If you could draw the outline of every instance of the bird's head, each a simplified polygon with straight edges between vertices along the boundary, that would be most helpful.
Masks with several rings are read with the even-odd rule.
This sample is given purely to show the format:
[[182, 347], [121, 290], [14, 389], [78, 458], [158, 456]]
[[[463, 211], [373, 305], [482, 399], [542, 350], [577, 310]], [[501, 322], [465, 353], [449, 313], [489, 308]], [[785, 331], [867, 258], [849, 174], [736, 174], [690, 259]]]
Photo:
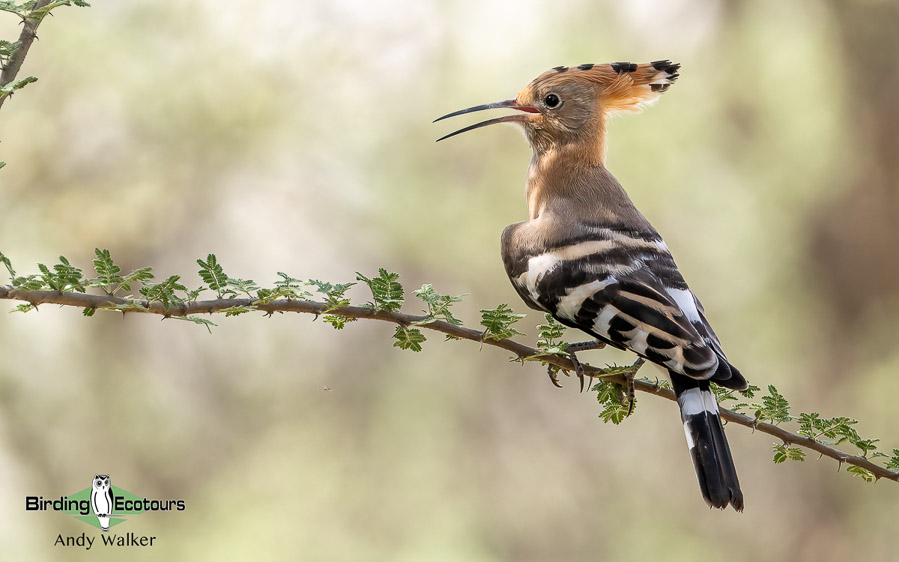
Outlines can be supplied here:
[[558, 145], [590, 143], [602, 143], [606, 118], [617, 113], [638, 111], [655, 101], [677, 78], [680, 65], [665, 60], [642, 64], [627, 63], [585, 64], [575, 67], [556, 67], [540, 75], [523, 89], [512, 99], [476, 106], [444, 115], [435, 121], [468, 113], [495, 108], [507, 108], [522, 112], [488, 120], [463, 128], [438, 139], [442, 140], [470, 130], [498, 123], [516, 123], [522, 126], [531, 145], [536, 152], [544, 152]]

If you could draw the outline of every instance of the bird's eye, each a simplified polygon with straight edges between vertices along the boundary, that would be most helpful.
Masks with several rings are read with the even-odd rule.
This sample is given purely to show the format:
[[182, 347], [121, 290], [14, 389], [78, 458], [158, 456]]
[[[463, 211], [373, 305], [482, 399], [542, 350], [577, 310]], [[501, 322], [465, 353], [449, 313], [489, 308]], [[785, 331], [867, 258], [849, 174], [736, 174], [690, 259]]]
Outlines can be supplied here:
[[545, 105], [549, 108], [555, 108], [559, 106], [561, 102], [560, 98], [555, 94], [548, 94], [543, 100]]

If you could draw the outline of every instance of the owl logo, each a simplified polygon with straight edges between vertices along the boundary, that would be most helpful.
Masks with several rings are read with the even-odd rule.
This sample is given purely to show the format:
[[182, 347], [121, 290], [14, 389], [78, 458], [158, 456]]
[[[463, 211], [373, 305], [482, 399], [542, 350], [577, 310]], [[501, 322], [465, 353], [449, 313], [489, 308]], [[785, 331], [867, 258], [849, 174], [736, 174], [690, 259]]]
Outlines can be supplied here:
[[108, 532], [110, 515], [113, 511], [114, 499], [109, 475], [95, 475], [92, 481], [92, 488], [90, 496], [91, 506], [94, 513], [97, 516], [102, 532]]

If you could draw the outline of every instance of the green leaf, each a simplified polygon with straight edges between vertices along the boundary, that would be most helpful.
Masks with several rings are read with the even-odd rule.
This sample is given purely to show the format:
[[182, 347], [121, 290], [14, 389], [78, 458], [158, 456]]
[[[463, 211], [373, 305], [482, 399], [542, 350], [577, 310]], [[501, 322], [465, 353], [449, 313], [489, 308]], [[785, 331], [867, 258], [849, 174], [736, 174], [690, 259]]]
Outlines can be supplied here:
[[252, 303], [255, 305], [263, 305], [268, 304], [273, 301], [280, 297], [280, 293], [276, 290], [264, 288], [259, 288], [257, 291], [257, 300]]
[[[628, 415], [628, 408], [624, 403], [624, 390], [620, 384], [610, 381], [601, 381], [592, 388], [598, 391], [597, 400], [602, 407], [599, 417], [606, 423], [610, 422], [616, 425], [620, 424]], [[634, 402], [634, 409], [636, 406], [636, 399]]]
[[895, 471], [899, 471], [899, 449], [892, 449], [892, 455], [886, 465], [887, 469]]
[[540, 332], [540, 339], [547, 340], [556, 340], [562, 338], [566, 329], [566, 327], [554, 319], [553, 316], [547, 313], [545, 316], [545, 324], [538, 325], [537, 328]]
[[16, 2], [9, 0], [2, 0], [0, 3], [0, 11], [4, 11], [18, 15], [21, 17], [25, 17], [27, 8], [27, 4], [17, 5]]
[[773, 463], [777, 464], [785, 462], [787, 459], [786, 447], [781, 444], [773, 444], [772, 446], [775, 453], [773, 459]]
[[192, 316], [173, 316], [168, 318], [184, 321], [191, 322], [195, 324], [205, 326], [211, 334], [211, 327], [218, 326], [210, 320], [200, 317], [190, 315]]
[[480, 323], [486, 328], [484, 335], [484, 339], [500, 340], [523, 334], [510, 326], [526, 316], [526, 314], [517, 314], [506, 304], [502, 304], [493, 309], [480, 310], [482, 318]]
[[[12, 42], [4, 40], [0, 40], [0, 58], [4, 59], [9, 57], [17, 50], [21, 43], [18, 41]], [[0, 2], [0, 6], [3, 4]], [[2, 6], [0, 9], [2, 11]]]
[[563, 355], [567, 353], [569, 344], [561, 340], [566, 328], [554, 319], [550, 314], [546, 314], [545, 319], [546, 323], [538, 325], [537, 328], [540, 334], [537, 343], [537, 347], [540, 352], [540, 356], [553, 355]]
[[722, 387], [713, 382], [710, 383], [710, 387], [716, 397], [716, 401], [720, 404], [723, 402], [731, 400], [736, 400], [736, 391]]
[[13, 308], [10, 312], [21, 312], [25, 313], [37, 308], [35, 304], [20, 304]]
[[305, 282], [301, 280], [291, 277], [281, 271], [276, 273], [281, 279], [275, 282], [275, 286], [280, 295], [288, 299], [303, 300], [310, 297], [311, 293], [303, 289]]
[[120, 269], [114, 262], [110, 254], [109, 250], [103, 249], [95, 248], [95, 258], [93, 261], [94, 268], [98, 276], [87, 281], [88, 286], [101, 288], [108, 294], [113, 294], [114, 289], [113, 285], [120, 286], [124, 281], [123, 277], [119, 275]]
[[[716, 396], [716, 398], [719, 403], [727, 401], [739, 400], [745, 398], [754, 398], [755, 393], [761, 389], [754, 385], [749, 385], [746, 390], [736, 391], [724, 388], [712, 382], [711, 387]], [[754, 406], [746, 401], [731, 405], [726, 405], [729, 409], [735, 412], [739, 412], [744, 408]], [[737, 396], [738, 392], [741, 396]]]
[[799, 425], [799, 434], [829, 445], [839, 444], [849, 439], [858, 439], [858, 435], [852, 426], [858, 421], [847, 417], [821, 418], [819, 413], [801, 413], [796, 419]]
[[182, 298], [176, 296], [175, 291], [183, 291], [187, 292], [187, 288], [179, 282], [181, 276], [173, 275], [158, 284], [146, 283], [140, 290], [140, 294], [144, 296], [148, 301], [160, 301], [167, 311], [171, 304], [177, 304], [183, 302]]
[[95, 313], [97, 309], [95, 308], [83, 308], [82, 313], [85, 317], [89, 317], [94, 316]]
[[806, 456], [805, 452], [800, 447], [789, 447], [783, 444], [773, 444], [772, 447], [775, 453], [773, 460], [774, 463], [782, 463], [787, 460], [798, 461], [804, 461]]
[[318, 292], [325, 297], [324, 302], [326, 306], [326, 312], [339, 308], [350, 306], [350, 300], [345, 297], [345, 292], [356, 283], [337, 284], [333, 284], [313, 279], [309, 279], [308, 284], [316, 287]]
[[225, 296], [235, 297], [240, 293], [244, 294], [251, 298], [253, 297], [252, 291], [258, 291], [259, 288], [253, 280], [236, 279], [228, 277], [227, 284], [228, 289], [224, 291]]
[[323, 321], [331, 325], [335, 329], [339, 330], [344, 328], [347, 323], [352, 322], [358, 320], [357, 318], [352, 318], [341, 315], [330, 314], [322, 316]]
[[23, 79], [11, 82], [3, 86], [0, 86], [0, 99], [10, 95], [14, 92], [23, 88], [29, 84], [36, 82], [38, 79], [32, 75]]
[[131, 291], [133, 284], [138, 283], [145, 285], [154, 278], [151, 267], [145, 267], [134, 270], [125, 276], [124, 277], [120, 285], [113, 290], [114, 293], [120, 290]]
[[64, 290], [76, 290], [80, 292], [85, 292], [85, 280], [83, 279], [82, 270], [71, 265], [64, 256], [59, 256], [60, 263], [53, 266], [57, 277]]
[[773, 385], [769, 385], [768, 390], [769, 394], [762, 397], [762, 403], [751, 405], [755, 410], [755, 418], [758, 420], [768, 420], [775, 425], [792, 419], [789, 413], [789, 403], [777, 390]]
[[871, 453], [877, 449], [876, 443], [880, 441], [880, 439], [864, 439], [859, 438], [855, 439], [850, 439], [850, 442], [858, 448], [859, 448], [862, 453], [862, 457], [866, 457]]
[[22, 7], [27, 8], [29, 12], [26, 17], [37, 19], [41, 19], [51, 12], [53, 10], [61, 6], [70, 6], [74, 5], [80, 7], [90, 7], [90, 4], [84, 0], [53, 0], [46, 5], [40, 8], [34, 9], [35, 2], [32, 0], [23, 4]]
[[453, 316], [449, 309], [452, 305], [461, 301], [464, 295], [453, 296], [440, 294], [435, 291], [431, 284], [425, 284], [419, 289], [412, 292], [426, 303], [428, 318], [415, 324], [426, 324], [436, 320], [442, 320], [454, 325], [460, 325], [463, 323]]
[[404, 301], [404, 291], [402, 285], [398, 282], [399, 274], [388, 272], [385, 268], [380, 268], [378, 276], [370, 279], [357, 272], [357, 280], [365, 283], [371, 291], [373, 296], [373, 302], [369, 303], [376, 311], [387, 311], [387, 312], [399, 310], [402, 306]]
[[10, 260], [0, 251], [0, 261], [7, 269], [9, 273], [11, 281], [15, 281], [16, 275], [15, 271], [12, 266]]
[[44, 285], [41, 276], [34, 274], [26, 276], [18, 277], [13, 279], [12, 283], [14, 287], [26, 291], [40, 290], [44, 288]]
[[402, 326], [398, 326], [393, 336], [396, 341], [394, 342], [393, 346], [406, 350], [411, 350], [414, 352], [420, 352], [422, 349], [421, 343], [426, 341], [426, 337], [422, 334], [420, 330], [416, 328], [406, 328]]
[[876, 478], [874, 474], [868, 470], [859, 466], [851, 465], [845, 470], [851, 474], [855, 477], [858, 477], [868, 483], [872, 483], [876, 481]]
[[222, 309], [217, 311], [217, 313], [224, 313], [226, 317], [237, 316], [247, 313], [252, 312], [258, 309], [254, 306], [233, 306], [228, 308]]
[[750, 384], [745, 390], [739, 391], [743, 397], [751, 399], [755, 397], [756, 392], [760, 391], [760, 387]]
[[206, 288], [205, 286], [201, 286], [195, 289], [191, 290], [185, 289], [185, 297], [188, 302], [196, 302], [199, 296]]
[[218, 298], [223, 298], [223, 292], [226, 288], [228, 283], [228, 277], [224, 272], [222, 266], [218, 264], [216, 255], [209, 253], [205, 262], [198, 258], [197, 263], [202, 268], [198, 271], [200, 276], [210, 289], [216, 292]]
[[[325, 312], [350, 306], [351, 301], [345, 297], [345, 292], [356, 283], [334, 284], [313, 279], [309, 279], [308, 284], [316, 287], [318, 293], [324, 295]], [[332, 314], [327, 314], [322, 317], [323, 321], [329, 324], [335, 329], [339, 330], [344, 328], [346, 324], [356, 320], [342, 315]]]
[[285, 298], [289, 300], [304, 300], [311, 297], [311, 293], [303, 289], [305, 282], [301, 280], [291, 277], [282, 272], [278, 272], [279, 280], [275, 282], [275, 289], [259, 288], [257, 291], [257, 300], [252, 304], [257, 305], [264, 305], [280, 298]]
[[53, 266], [52, 272], [45, 264], [38, 264], [38, 267], [41, 272], [40, 276], [42, 281], [42, 286], [58, 292], [71, 292], [76, 291], [81, 292], [85, 292], [85, 281], [82, 277], [82, 272], [79, 268], [73, 267], [64, 256], [59, 256], [60, 263]]

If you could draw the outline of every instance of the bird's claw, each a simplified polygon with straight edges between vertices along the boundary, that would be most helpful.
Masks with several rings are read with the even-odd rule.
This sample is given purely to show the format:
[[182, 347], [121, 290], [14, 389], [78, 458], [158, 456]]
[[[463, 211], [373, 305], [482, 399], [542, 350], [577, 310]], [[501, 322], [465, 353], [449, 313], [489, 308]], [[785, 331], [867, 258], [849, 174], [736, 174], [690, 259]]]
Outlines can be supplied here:
[[[604, 348], [606, 344], [597, 340], [591, 340], [587, 341], [579, 342], [569, 344], [567, 348], [568, 357], [573, 366], [580, 383], [580, 392], [583, 392], [585, 388], [585, 377], [587, 376], [591, 379], [588, 388], [592, 388], [595, 377], [592, 373], [587, 374], [583, 366], [577, 358], [576, 353], [582, 351], [598, 349]], [[557, 376], [558, 369], [550, 365], [548, 368], [548, 374], [553, 385], [559, 388], [562, 388]], [[564, 371], [568, 376], [568, 370]]]
[[557, 374], [559, 369], [554, 369], [554, 365], [549, 364], [547, 371], [548, 375], [553, 385], [558, 388], [564, 388], [559, 382]]
[[[580, 392], [584, 392], [585, 382], [585, 370], [576, 356], [577, 352], [604, 348], [606, 344], [597, 340], [588, 340], [590, 341], [578, 342], [569, 344], [567, 349], [569, 358], [574, 367], [580, 383]], [[593, 374], [589, 374], [590, 382], [588, 388], [592, 388], [593, 382], [595, 378]]]
[[583, 366], [577, 358], [575, 352], [569, 352], [569, 358], [574, 367], [577, 376], [579, 380], [580, 386], [580, 392], [584, 392], [585, 376], [585, 371]]

